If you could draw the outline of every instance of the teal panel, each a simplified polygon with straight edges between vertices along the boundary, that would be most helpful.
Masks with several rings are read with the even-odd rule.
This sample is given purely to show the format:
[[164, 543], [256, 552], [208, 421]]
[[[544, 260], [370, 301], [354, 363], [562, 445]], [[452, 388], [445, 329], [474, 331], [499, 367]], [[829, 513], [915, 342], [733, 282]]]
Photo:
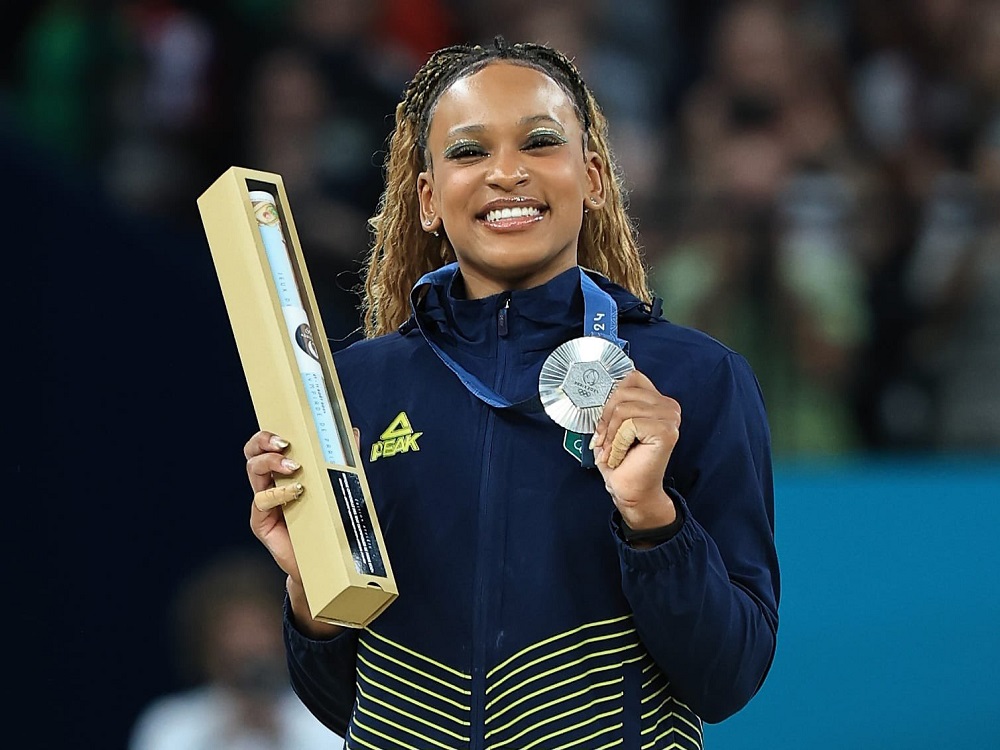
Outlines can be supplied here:
[[946, 747], [1000, 748], [1000, 460], [887, 461], [776, 466], [776, 532], [783, 579], [778, 652], [768, 681], [749, 706], [726, 722], [705, 728], [708, 750], [824, 750], [828, 749], [915, 750]]

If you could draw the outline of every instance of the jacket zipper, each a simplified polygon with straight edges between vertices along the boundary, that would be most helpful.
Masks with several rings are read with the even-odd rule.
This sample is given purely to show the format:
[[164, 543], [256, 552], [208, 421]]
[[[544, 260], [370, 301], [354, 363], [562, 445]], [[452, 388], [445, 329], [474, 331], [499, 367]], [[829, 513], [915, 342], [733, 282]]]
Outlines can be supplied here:
[[[490, 596], [491, 590], [495, 596], [494, 573], [494, 562], [496, 558], [493, 528], [495, 522], [488, 499], [492, 476], [493, 435], [496, 415], [493, 409], [489, 408], [486, 415], [483, 450], [483, 471], [479, 490], [478, 543], [477, 548], [473, 629], [471, 749], [482, 750], [485, 746], [485, 706], [487, 646], [490, 640], [488, 629], [493, 602]], [[508, 334], [508, 313], [510, 305], [510, 295], [505, 295], [497, 312], [497, 339], [496, 356], [497, 368], [493, 388], [499, 391], [504, 380], [507, 364], [505, 340]]]
[[[510, 306], [510, 297], [505, 295], [505, 300], [503, 305], [498, 311], [497, 330], [499, 338], [505, 338], [508, 333], [508, 313]], [[499, 356], [499, 348], [500, 344], [498, 341], [498, 358]]]

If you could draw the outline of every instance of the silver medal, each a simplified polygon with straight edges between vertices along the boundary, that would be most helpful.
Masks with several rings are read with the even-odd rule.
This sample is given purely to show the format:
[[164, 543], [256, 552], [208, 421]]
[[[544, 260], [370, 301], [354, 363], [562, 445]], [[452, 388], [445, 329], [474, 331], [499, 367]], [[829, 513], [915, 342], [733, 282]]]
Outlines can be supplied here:
[[551, 419], [567, 430], [583, 434], [593, 433], [604, 406], [616, 384], [634, 369], [634, 364], [621, 348], [609, 340], [596, 336], [586, 336], [568, 341], [555, 349], [544, 362], [539, 378], [539, 393], [543, 407]]

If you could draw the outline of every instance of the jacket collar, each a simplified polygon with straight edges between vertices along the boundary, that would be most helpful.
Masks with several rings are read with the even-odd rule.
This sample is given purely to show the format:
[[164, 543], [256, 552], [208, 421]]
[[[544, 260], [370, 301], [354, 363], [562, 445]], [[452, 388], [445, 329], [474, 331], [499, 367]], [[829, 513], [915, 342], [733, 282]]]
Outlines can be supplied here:
[[[578, 267], [569, 269], [542, 285], [528, 289], [505, 292], [480, 299], [467, 299], [457, 264], [428, 285], [424, 293], [415, 292], [411, 297], [414, 315], [419, 317], [424, 330], [442, 344], [454, 346], [476, 356], [492, 356], [496, 350], [500, 310], [506, 309], [507, 338], [523, 351], [543, 350], [550, 351], [561, 343], [582, 334], [584, 307]], [[621, 317], [642, 307], [640, 300], [599, 274], [588, 270], [587, 274], [615, 299]]]

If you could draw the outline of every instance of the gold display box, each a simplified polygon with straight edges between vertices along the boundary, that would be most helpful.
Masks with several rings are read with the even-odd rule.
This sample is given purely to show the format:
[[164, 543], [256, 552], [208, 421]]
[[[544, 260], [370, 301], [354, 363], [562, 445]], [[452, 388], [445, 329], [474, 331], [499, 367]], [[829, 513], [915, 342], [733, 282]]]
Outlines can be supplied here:
[[[277, 484], [300, 482], [305, 490], [283, 509], [312, 617], [321, 621], [357, 628], [366, 626], [394, 600], [398, 593], [331, 353], [281, 177], [273, 173], [232, 166], [198, 198], [198, 205], [259, 425], [291, 442], [287, 455], [302, 467], [293, 478], [278, 477]], [[280, 245], [288, 252], [281, 258]]]

